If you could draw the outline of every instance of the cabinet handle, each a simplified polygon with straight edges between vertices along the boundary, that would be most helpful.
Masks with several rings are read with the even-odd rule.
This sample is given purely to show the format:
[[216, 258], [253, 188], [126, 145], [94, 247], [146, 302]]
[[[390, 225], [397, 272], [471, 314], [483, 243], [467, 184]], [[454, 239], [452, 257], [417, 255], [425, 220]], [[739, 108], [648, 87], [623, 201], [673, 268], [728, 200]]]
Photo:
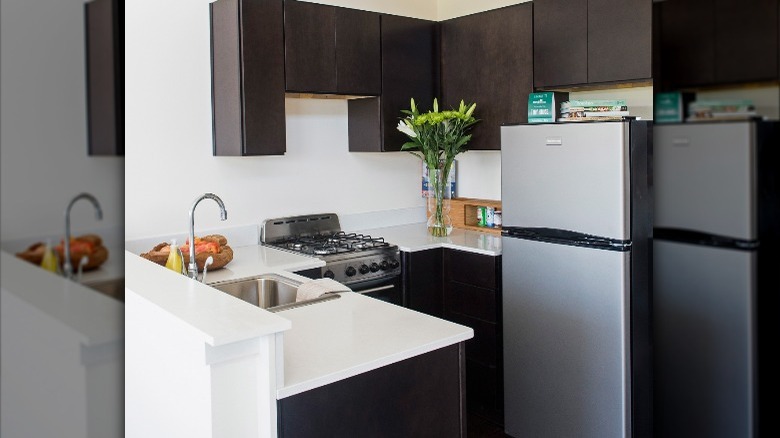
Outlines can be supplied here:
[[690, 144], [690, 139], [688, 138], [674, 138], [671, 143], [675, 146], [689, 146]]
[[392, 284], [390, 285], [386, 285], [360, 291], [354, 291], [361, 294], [376, 292], [391, 289], [395, 287], [396, 286]]

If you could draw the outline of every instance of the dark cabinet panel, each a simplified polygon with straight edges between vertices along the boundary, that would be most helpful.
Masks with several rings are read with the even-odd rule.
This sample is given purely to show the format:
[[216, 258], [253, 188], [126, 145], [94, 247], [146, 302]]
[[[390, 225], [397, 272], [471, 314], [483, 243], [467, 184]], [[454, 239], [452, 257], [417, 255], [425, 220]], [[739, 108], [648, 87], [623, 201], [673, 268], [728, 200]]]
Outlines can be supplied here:
[[286, 90], [292, 92], [302, 92], [350, 95], [379, 95], [381, 91], [380, 15], [377, 13], [306, 2], [285, 0], [284, 7]]
[[124, 113], [123, 46], [120, 42], [123, 34], [122, 26], [125, 21], [120, 19], [122, 10], [118, 0], [93, 0], [85, 4], [86, 70], [87, 102], [87, 131], [88, 155], [99, 155], [120, 156], [124, 155]]
[[673, 87], [714, 84], [715, 49], [712, 43], [715, 37], [714, 20], [714, 8], [712, 8], [712, 0], [677, 0], [672, 2], [665, 2], [660, 5], [661, 13], [661, 39], [660, 56], [662, 60], [662, 77]]
[[747, 82], [778, 79], [778, 31], [777, 0], [715, 0], [715, 26], [716, 32], [714, 42], [716, 49], [715, 77], [719, 83]]
[[402, 253], [402, 278], [406, 307], [437, 317], [442, 317], [443, 313], [442, 280], [442, 248], [428, 250]]
[[336, 91], [340, 94], [365, 95], [379, 95], [381, 91], [380, 15], [376, 13], [346, 8], [337, 8], [335, 17], [336, 65]]
[[283, 155], [286, 147], [284, 88], [283, 0], [218, 0], [210, 4], [211, 20], [212, 90], [212, 104], [214, 155]]
[[278, 401], [279, 438], [297, 438], [330, 436], [335, 437], [465, 437], [465, 402], [464, 391], [465, 363], [460, 343], [383, 367], [340, 381], [285, 398]]
[[734, 85], [755, 82], [774, 81], [780, 78], [780, 42], [780, 20], [777, 0], [674, 0], [660, 3], [660, 18], [661, 46], [658, 51], [663, 63], [661, 71], [665, 89], [720, 85]]
[[500, 128], [502, 124], [527, 122], [527, 98], [532, 90], [533, 36], [532, 7], [531, 1], [520, 4], [452, 19], [441, 22], [441, 70], [442, 102], [445, 108], [456, 107], [461, 100], [477, 104], [476, 117], [481, 120], [472, 130], [473, 137], [469, 145], [469, 149], [500, 150]]
[[445, 278], [466, 284], [494, 290], [496, 289], [498, 280], [496, 276], [497, 264], [501, 258], [476, 253], [461, 251], [447, 250], [444, 254], [444, 258]]
[[533, 0], [533, 24], [534, 86], [542, 88], [551, 86], [555, 86], [588, 83], [588, 39], [587, 0]]
[[486, 418], [495, 423], [499, 424], [503, 424], [503, 384], [502, 375], [497, 367], [489, 366], [467, 359], [466, 364], [467, 382], [466, 387], [468, 398], [467, 402], [469, 411]]
[[503, 424], [503, 346], [501, 296], [501, 256], [493, 256], [449, 249], [444, 249], [442, 256], [444, 318], [470, 327], [474, 330], [474, 337], [466, 342], [468, 402], [470, 412], [476, 413], [497, 424]]
[[285, 71], [286, 91], [332, 93], [337, 90], [336, 65], [336, 42], [335, 37], [336, 7], [313, 3], [288, 0], [284, 2], [284, 25]]
[[588, 82], [593, 83], [652, 78], [652, 4], [651, 0], [587, 0], [588, 10], [587, 9]]
[[638, 81], [646, 81], [652, 77], [652, 0], [534, 0], [534, 87], [547, 89], [592, 84]]
[[360, 99], [350, 100], [348, 104], [349, 150], [355, 152], [399, 151], [408, 138], [396, 129], [402, 110], [409, 109], [411, 97], [421, 104], [430, 104], [438, 94], [439, 72], [438, 27], [436, 22], [413, 18], [383, 14], [381, 18], [381, 96], [373, 99]]

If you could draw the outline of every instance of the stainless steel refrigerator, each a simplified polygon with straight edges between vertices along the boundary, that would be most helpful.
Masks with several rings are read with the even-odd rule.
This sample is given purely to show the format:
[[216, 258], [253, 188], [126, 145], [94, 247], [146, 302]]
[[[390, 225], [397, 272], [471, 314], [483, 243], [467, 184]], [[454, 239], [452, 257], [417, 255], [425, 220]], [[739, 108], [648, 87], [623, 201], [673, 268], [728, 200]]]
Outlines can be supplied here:
[[595, 438], [651, 436], [651, 367], [649, 314], [652, 214], [650, 155], [651, 138], [650, 121], [629, 121], [515, 125], [501, 127], [501, 193], [503, 214], [502, 259], [505, 433], [514, 437], [591, 437]]
[[[775, 417], [759, 399], [759, 376], [765, 396], [773, 396], [778, 386], [770, 387], [777, 366], [758, 359], [777, 335], [777, 295], [780, 291], [773, 274], [780, 266], [768, 259], [777, 248], [780, 207], [778, 180], [780, 172], [778, 122], [742, 121], [708, 123], [657, 125], [655, 131], [654, 173], [655, 177], [654, 290], [655, 412], [658, 437], [730, 437], [778, 436], [776, 426], [771, 433], [769, 423]], [[759, 408], [764, 413], [759, 424]]]

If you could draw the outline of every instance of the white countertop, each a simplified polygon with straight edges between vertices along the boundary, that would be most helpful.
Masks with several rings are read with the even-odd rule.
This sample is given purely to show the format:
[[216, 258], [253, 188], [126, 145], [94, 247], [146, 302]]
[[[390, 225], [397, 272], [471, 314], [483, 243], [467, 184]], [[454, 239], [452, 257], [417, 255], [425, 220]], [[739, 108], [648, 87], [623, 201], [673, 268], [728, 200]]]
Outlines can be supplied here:
[[277, 398], [281, 399], [387, 365], [463, 341], [473, 337], [473, 329], [352, 292], [342, 293], [340, 298], [284, 311], [276, 314], [291, 321], [292, 329], [284, 333], [284, 384], [277, 392]]
[[[291, 327], [289, 320], [280, 317], [183, 275], [174, 272], [130, 252], [125, 252], [125, 287], [154, 304], [175, 318], [182, 321], [198, 332], [206, 343], [216, 346], [271, 334], [286, 330]], [[275, 272], [282, 269], [258, 263], [252, 274], [247, 271], [242, 272], [250, 275]], [[296, 266], [293, 261], [276, 265], [289, 267]], [[217, 275], [208, 274], [207, 281], [216, 280]], [[266, 254], [268, 258], [274, 266], [272, 255]], [[308, 260], [301, 260], [305, 267]], [[236, 266], [244, 265], [239, 262]]]
[[247, 245], [249, 246], [233, 247], [233, 260], [221, 269], [207, 272], [206, 281], [210, 283], [224, 280], [244, 278], [274, 271], [288, 271], [292, 272], [324, 266], [325, 262], [318, 258], [283, 251], [260, 245]]
[[415, 223], [402, 225], [362, 230], [346, 230], [369, 234], [373, 236], [383, 237], [387, 242], [397, 245], [401, 251], [412, 252], [442, 247], [471, 252], [492, 256], [501, 255], [501, 236], [488, 233], [454, 228], [450, 235], [446, 237], [435, 237], [429, 234], [425, 223]]
[[123, 326], [124, 307], [122, 302], [45, 270], [4, 251], [0, 251], [2, 266], [1, 286], [4, 294], [8, 293], [32, 306], [68, 327], [80, 335], [85, 346], [121, 341], [124, 337]]

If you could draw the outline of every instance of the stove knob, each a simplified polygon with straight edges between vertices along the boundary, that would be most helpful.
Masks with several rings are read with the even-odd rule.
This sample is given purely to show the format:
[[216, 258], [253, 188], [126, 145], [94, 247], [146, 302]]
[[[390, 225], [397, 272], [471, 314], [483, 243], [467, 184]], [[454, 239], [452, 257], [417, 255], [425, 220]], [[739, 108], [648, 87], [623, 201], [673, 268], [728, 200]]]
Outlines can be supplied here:
[[395, 269], [399, 267], [400, 265], [400, 264], [397, 260], [393, 259], [390, 262], [390, 267], [391, 269]]
[[366, 274], [370, 271], [369, 267], [365, 264], [362, 264], [359, 268], [359, 272], [362, 274]]
[[372, 263], [370, 266], [370, 271], [373, 272], [377, 272], [379, 269], [379, 265], [376, 263]]
[[387, 270], [389, 266], [388, 262], [385, 260], [383, 260], [380, 265], [380, 269], [383, 270]]
[[355, 275], [356, 274], [356, 270], [354, 267], [350, 266], [346, 268], [345, 273], [348, 277], [351, 277]]
[[323, 275], [323, 277], [332, 279], [336, 276], [335, 275], [332, 270], [327, 270]]

